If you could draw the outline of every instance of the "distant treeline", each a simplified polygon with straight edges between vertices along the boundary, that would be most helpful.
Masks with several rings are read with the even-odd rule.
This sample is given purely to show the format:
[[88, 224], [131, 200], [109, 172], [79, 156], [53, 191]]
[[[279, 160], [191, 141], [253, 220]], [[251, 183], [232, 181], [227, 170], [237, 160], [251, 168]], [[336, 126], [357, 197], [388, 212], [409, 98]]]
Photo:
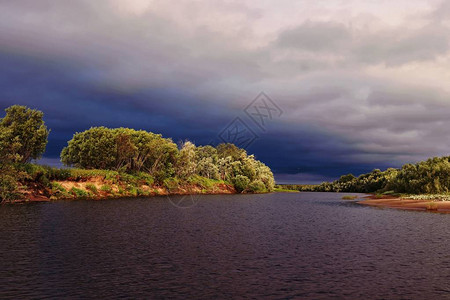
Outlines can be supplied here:
[[[192, 142], [186, 141], [177, 145], [172, 140], [150, 132], [125, 128], [118, 128], [94, 127], [82, 132], [76, 133], [61, 153], [61, 160], [66, 166], [92, 170], [111, 170], [126, 174], [133, 174], [141, 178], [143, 172], [152, 177], [152, 182], [162, 185], [171, 182], [189, 182], [194, 177], [200, 177], [210, 180], [219, 180], [233, 185], [238, 192], [265, 192], [274, 190], [274, 178], [270, 168], [233, 144], [221, 144], [216, 147], [210, 146], [195, 146]], [[35, 172], [31, 174], [26, 170], [37, 169], [26, 165], [32, 160], [40, 158], [45, 150], [48, 136], [50, 132], [44, 124], [42, 112], [28, 108], [24, 106], [15, 105], [6, 109], [6, 116], [0, 120], [0, 201], [7, 201], [15, 198], [18, 194], [18, 190], [25, 189], [30, 180], [34, 180]], [[45, 172], [39, 176], [41, 183], [48, 184], [51, 176], [66, 173], [47, 168]]]
[[436, 157], [413, 164], [407, 164], [398, 169], [390, 168], [384, 171], [376, 169], [369, 173], [361, 175], [357, 177], [351, 174], [341, 176], [338, 180], [331, 182], [327, 182], [317, 185], [283, 185], [283, 187], [303, 191], [332, 192], [348, 192], [371, 193], [396, 193], [419, 194], [442, 194], [450, 192], [450, 156]]

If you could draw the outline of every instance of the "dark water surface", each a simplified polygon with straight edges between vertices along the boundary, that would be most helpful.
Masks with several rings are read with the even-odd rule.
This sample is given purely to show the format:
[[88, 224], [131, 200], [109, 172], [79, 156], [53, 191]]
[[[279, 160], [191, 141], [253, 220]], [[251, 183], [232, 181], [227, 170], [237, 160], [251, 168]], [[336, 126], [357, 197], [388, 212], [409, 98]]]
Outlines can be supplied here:
[[287, 194], [279, 193], [260, 195], [201, 196], [196, 206], [184, 210], [173, 206], [167, 198], [131, 199], [99, 201], [76, 201], [0, 207], [0, 299], [71, 298], [152, 298], [205, 299], [224, 298], [285, 299], [433, 299], [450, 298], [450, 215], [365, 207], [341, 200], [342, 194], [310, 193]]

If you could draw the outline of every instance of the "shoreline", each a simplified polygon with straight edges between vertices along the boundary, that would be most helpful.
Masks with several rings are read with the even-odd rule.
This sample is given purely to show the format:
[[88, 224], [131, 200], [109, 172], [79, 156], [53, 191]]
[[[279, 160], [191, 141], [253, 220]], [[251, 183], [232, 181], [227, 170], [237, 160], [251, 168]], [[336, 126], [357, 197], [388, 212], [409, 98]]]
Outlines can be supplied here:
[[[127, 185], [125, 182], [118, 182], [114, 183], [101, 177], [94, 177], [78, 181], [71, 180], [59, 181], [52, 181], [51, 184], [58, 187], [57, 189], [47, 188], [37, 184], [29, 186], [19, 191], [21, 195], [18, 199], [2, 203], [3, 204], [14, 204], [35, 203], [74, 200], [90, 200], [94, 201], [101, 200], [152, 197], [161, 196], [196, 195], [204, 195], [237, 194], [236, 190], [232, 185], [221, 182], [217, 182], [210, 186], [203, 186], [195, 183], [182, 185], [172, 189], [158, 185], [141, 184], [132, 189], [126, 189], [122, 187]], [[109, 187], [109, 190], [102, 189], [105, 185]]]
[[405, 199], [401, 197], [387, 196], [383, 196], [380, 198], [374, 195], [371, 195], [364, 197], [364, 200], [358, 201], [356, 203], [363, 205], [381, 208], [391, 208], [405, 210], [419, 211], [423, 211], [441, 213], [450, 213], [450, 201], [443, 201], [421, 200]]

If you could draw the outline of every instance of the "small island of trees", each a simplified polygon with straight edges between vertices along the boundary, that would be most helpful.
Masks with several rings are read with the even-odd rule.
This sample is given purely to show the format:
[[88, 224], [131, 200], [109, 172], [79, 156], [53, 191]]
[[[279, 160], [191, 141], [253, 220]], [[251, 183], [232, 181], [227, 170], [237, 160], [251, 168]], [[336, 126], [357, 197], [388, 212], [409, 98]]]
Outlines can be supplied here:
[[[196, 146], [192, 142], [186, 141], [177, 145], [170, 139], [148, 131], [122, 128], [93, 127], [85, 131], [76, 133], [61, 152], [61, 161], [69, 168], [53, 168], [30, 163], [34, 159], [40, 158], [46, 147], [49, 131], [45, 125], [42, 112], [18, 105], [14, 105], [6, 109], [6, 116], [0, 120], [0, 201], [9, 202], [26, 197], [33, 193], [49, 199], [109, 196], [129, 196], [152, 195], [164, 193], [210, 193], [230, 192], [249, 193], [273, 192], [275, 182], [270, 168], [245, 151], [232, 144], [221, 144], [216, 147], [210, 146]], [[67, 181], [76, 183], [68, 185]]]

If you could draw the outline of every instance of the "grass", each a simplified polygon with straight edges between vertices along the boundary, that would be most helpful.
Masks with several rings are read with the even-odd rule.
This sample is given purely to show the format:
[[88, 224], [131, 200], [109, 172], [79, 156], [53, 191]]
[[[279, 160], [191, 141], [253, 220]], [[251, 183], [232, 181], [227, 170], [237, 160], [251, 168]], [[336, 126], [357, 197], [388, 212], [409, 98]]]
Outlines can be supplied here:
[[93, 184], [90, 183], [86, 185], [86, 189], [96, 195], [97, 193], [98, 195], [98, 190], [96, 186]]
[[358, 196], [352, 195], [345, 195], [347, 196], [343, 196], [342, 199], [345, 200], [354, 200], [358, 198]]
[[81, 189], [75, 187], [72, 187], [71, 191], [70, 189], [70, 192], [74, 197], [79, 198], [85, 198], [89, 196], [89, 193]]
[[283, 188], [276, 188], [278, 187], [274, 188], [274, 192], [282, 192], [293, 193], [297, 193], [300, 191], [296, 190], [289, 189]]
[[52, 195], [56, 198], [70, 198], [71, 196], [71, 194], [60, 184], [56, 182], [52, 182], [51, 185], [51, 189]]
[[107, 193], [112, 193], [112, 187], [110, 185], [104, 184], [106, 185], [102, 185], [100, 190]]

